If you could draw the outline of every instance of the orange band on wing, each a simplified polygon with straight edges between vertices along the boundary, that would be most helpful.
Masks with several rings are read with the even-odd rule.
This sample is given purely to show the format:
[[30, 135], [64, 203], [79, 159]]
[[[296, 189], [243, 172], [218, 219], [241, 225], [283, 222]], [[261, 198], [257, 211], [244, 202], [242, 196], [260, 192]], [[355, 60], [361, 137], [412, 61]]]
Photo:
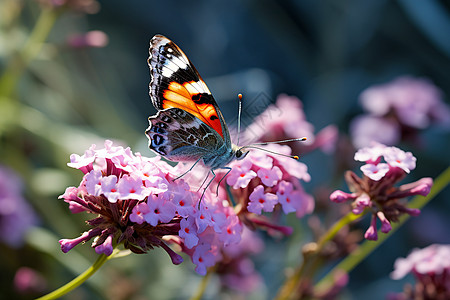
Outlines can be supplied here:
[[163, 93], [164, 100], [162, 106], [164, 109], [171, 108], [180, 108], [190, 113], [195, 116], [218, 132], [224, 139], [221, 123], [215, 108], [213, 104], [208, 100], [213, 98], [211, 95], [205, 97], [205, 94], [200, 94], [194, 91], [193, 84], [198, 84], [195, 82], [187, 82], [182, 85], [176, 82], [171, 82], [168, 87]]

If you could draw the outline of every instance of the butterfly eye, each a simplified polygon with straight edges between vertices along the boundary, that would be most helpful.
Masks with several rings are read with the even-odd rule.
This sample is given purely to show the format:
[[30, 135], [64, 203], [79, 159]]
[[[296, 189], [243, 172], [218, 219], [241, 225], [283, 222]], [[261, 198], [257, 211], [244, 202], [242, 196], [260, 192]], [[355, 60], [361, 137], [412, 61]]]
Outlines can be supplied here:
[[235, 154], [236, 158], [239, 160], [243, 159], [249, 152], [250, 151], [243, 152], [239, 149], [238, 149]]

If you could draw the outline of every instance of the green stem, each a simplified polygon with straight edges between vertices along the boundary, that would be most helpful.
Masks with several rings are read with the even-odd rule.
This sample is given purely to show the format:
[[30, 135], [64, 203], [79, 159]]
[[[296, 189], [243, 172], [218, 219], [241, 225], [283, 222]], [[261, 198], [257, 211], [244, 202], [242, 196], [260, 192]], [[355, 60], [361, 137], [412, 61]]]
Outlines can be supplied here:
[[202, 297], [205, 291], [212, 274], [215, 272], [215, 268], [211, 268], [213, 269], [208, 270], [207, 274], [203, 277], [199, 287], [197, 290], [197, 292], [189, 299], [192, 300], [198, 300], [202, 299]]
[[317, 243], [312, 243], [308, 244], [306, 248], [311, 248], [305, 250], [303, 263], [298, 267], [294, 273], [285, 283], [281, 288], [276, 298], [277, 299], [282, 300], [292, 298], [294, 297], [293, 293], [295, 292], [298, 285], [304, 274], [311, 274], [311, 268], [317, 268], [318, 260], [320, 259], [319, 255], [321, 251], [328, 241], [332, 240], [334, 237], [343, 227], [360, 218], [364, 215], [362, 214], [356, 215], [350, 212], [334, 224], [321, 238]]
[[4, 72], [0, 78], [0, 96], [7, 98], [11, 97], [14, 90], [21, 75], [28, 65], [39, 53], [45, 40], [46, 40], [59, 14], [59, 10], [49, 9], [43, 9], [28, 39], [23, 47], [19, 52], [17, 56], [12, 57], [8, 63]]
[[349, 212], [331, 227], [326, 234], [324, 234], [318, 242], [318, 247], [317, 252], [320, 252], [328, 241], [332, 240], [337, 233], [345, 226], [361, 218], [365, 215], [365, 213], [357, 215], [356, 216], [353, 212]]
[[[323, 278], [315, 285], [319, 289], [331, 283], [333, 279], [333, 275], [335, 271], [340, 270], [344, 271], [348, 273], [363, 260], [368, 256], [388, 238], [394, 234], [411, 216], [405, 214], [399, 218], [399, 222], [392, 224], [392, 230], [387, 234], [382, 234], [379, 238], [377, 242], [367, 240], [355, 251], [348, 256], [337, 265]], [[450, 182], [450, 167], [449, 167], [438, 176], [435, 181], [430, 192], [427, 196], [418, 196], [414, 197], [409, 206], [411, 208], [421, 209], [446, 187]]]
[[48, 294], [36, 299], [37, 300], [47, 300], [56, 299], [68, 293], [79, 286], [89, 278], [109, 259], [114, 256], [114, 252], [111, 256], [107, 256], [104, 254], [100, 255], [91, 267], [90, 266], [87, 270], [71, 281], [58, 289]]

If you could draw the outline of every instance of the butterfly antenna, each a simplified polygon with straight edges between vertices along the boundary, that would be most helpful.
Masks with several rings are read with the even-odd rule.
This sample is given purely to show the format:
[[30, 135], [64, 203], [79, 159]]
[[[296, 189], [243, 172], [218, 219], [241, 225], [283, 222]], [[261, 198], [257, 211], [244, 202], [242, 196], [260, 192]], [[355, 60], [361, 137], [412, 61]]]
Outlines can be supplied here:
[[238, 122], [237, 126], [238, 128], [238, 132], [237, 145], [239, 145], [240, 135], [241, 120], [242, 104], [242, 98], [243, 98], [242, 94], [238, 94], [239, 101], [238, 118]]
[[299, 157], [295, 155], [289, 155], [276, 152], [266, 149], [260, 147], [256, 147], [261, 145], [276, 144], [285, 143], [295, 141], [305, 141], [308, 139], [305, 137], [301, 138], [289, 139], [278, 141], [267, 142], [255, 143], [247, 146], [243, 146], [239, 148], [240, 150], [243, 149], [248, 149], [248, 148], [252, 149], [256, 149], [260, 150], [274, 154], [278, 155], [295, 159], [299, 160]]

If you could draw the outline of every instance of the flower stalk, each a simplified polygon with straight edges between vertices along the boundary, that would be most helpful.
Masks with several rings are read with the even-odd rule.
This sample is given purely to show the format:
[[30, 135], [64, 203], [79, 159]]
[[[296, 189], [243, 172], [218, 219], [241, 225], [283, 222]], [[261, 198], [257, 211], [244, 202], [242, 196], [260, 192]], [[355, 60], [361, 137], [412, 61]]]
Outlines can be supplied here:
[[[359, 248], [348, 256], [332, 269], [315, 286], [319, 288], [328, 284], [333, 280], [332, 276], [335, 271], [340, 270], [344, 271], [348, 273], [375, 250], [379, 246], [388, 238], [409, 219], [412, 215], [405, 214], [400, 217], [398, 222], [392, 224], [392, 229], [389, 233], [380, 236], [377, 242], [370, 241], [370, 240], [365, 241]], [[419, 195], [419, 196], [414, 197], [410, 203], [409, 207], [415, 209], [421, 209], [446, 187], [447, 187], [450, 182], [450, 166], [436, 178], [429, 194], [424, 197]]]
[[[320, 262], [320, 252], [329, 241], [333, 239], [336, 234], [344, 227], [352, 222], [362, 218], [364, 214], [356, 215], [351, 212], [344, 216], [333, 225], [321, 238], [317, 243], [310, 243], [306, 245], [303, 250], [304, 254], [304, 259], [301, 265], [296, 269], [294, 273], [285, 283], [281, 288], [276, 298], [276, 299], [281, 300], [295, 298], [300, 295], [294, 295], [304, 276], [304, 274], [313, 274], [314, 271]], [[312, 277], [308, 275], [308, 280]]]
[[87, 270], [71, 281], [63, 286], [52, 292], [48, 294], [36, 299], [37, 300], [47, 300], [56, 299], [68, 293], [73, 290], [79, 286], [92, 276], [106, 261], [114, 257], [114, 255], [120, 251], [116, 249], [112, 255], [108, 256], [102, 253], [97, 259], [92, 266], [90, 266]]

